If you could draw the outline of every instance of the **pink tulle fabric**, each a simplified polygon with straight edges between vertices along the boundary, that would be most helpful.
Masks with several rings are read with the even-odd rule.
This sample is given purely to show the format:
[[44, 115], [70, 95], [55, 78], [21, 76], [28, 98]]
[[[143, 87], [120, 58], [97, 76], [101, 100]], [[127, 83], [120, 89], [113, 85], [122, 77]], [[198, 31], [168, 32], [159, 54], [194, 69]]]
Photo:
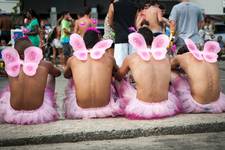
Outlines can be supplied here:
[[127, 118], [132, 119], [155, 119], [162, 118], [166, 117], [173, 116], [180, 112], [180, 105], [178, 100], [174, 94], [170, 92], [168, 92], [168, 99], [158, 103], [150, 103], [142, 101], [136, 98], [137, 92], [135, 88], [128, 82], [124, 80], [124, 81], [121, 82], [118, 88], [122, 97], [123, 98], [119, 99], [121, 106], [124, 110], [124, 113]]
[[191, 94], [190, 87], [186, 78], [184, 77], [177, 77], [173, 84], [177, 96], [181, 102], [182, 107], [182, 111], [185, 113], [220, 113], [225, 112], [225, 95], [222, 93], [220, 93], [218, 100], [209, 104], [200, 104], [196, 102], [193, 98]]
[[15, 110], [11, 107], [10, 100], [10, 90], [8, 86], [2, 91], [1, 90], [0, 99], [0, 121], [4, 123], [4, 122], [14, 124], [25, 125], [36, 124], [47, 123], [52, 121], [56, 121], [59, 117], [59, 115], [56, 109], [56, 99], [54, 91], [54, 89], [50, 88], [52, 86], [47, 86], [45, 90], [44, 98], [43, 103], [41, 107], [35, 110], [29, 111], [24, 110], [19, 111]]
[[64, 100], [64, 106], [65, 114], [65, 118], [70, 119], [84, 119], [95, 118], [114, 117], [122, 114], [122, 110], [118, 101], [117, 100], [118, 96], [116, 94], [115, 90], [112, 85], [111, 88], [111, 96], [110, 101], [108, 105], [104, 107], [94, 108], [83, 108], [79, 107], [76, 100], [76, 96], [74, 82], [71, 78], [68, 82], [68, 84], [65, 91], [66, 98]]

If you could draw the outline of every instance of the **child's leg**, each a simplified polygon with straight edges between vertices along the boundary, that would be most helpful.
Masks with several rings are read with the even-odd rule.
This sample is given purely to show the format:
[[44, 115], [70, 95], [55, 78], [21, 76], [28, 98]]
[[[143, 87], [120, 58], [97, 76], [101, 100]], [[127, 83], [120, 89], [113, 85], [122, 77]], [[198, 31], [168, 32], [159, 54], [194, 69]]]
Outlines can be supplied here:
[[53, 56], [52, 63], [56, 65], [56, 56], [57, 50], [54, 46], [53, 49]]
[[63, 67], [64, 63], [64, 60], [63, 49], [61, 48], [58, 49], [59, 53], [59, 59], [60, 65], [62, 65]]

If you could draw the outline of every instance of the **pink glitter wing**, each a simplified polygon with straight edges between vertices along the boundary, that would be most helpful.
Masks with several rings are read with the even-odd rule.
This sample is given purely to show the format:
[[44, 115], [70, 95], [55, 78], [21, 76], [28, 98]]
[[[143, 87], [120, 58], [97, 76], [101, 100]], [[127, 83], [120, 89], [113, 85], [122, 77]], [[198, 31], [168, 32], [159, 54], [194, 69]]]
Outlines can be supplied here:
[[137, 53], [143, 60], [148, 61], [150, 60], [150, 52], [147, 50], [138, 50]]
[[5, 65], [5, 69], [8, 75], [12, 77], [14, 77], [18, 76], [18, 75], [20, 71], [20, 60], [18, 52], [13, 48], [9, 47], [11, 48], [6, 48], [2, 51], [2, 55], [3, 61], [4, 61], [6, 66]]
[[82, 61], [87, 60], [88, 56], [88, 51], [86, 50], [78, 50], [73, 53], [73, 54], [77, 59], [82, 60]]
[[75, 33], [71, 35], [70, 38], [70, 44], [72, 47], [74, 51], [79, 50], [87, 50], [84, 42], [82, 37], [78, 34]]
[[169, 44], [170, 40], [169, 42], [169, 37], [163, 34], [159, 35], [154, 39], [152, 43], [151, 52], [153, 56], [156, 60], [161, 60], [165, 58], [167, 53], [167, 48]]
[[128, 40], [129, 38], [129, 43], [136, 49], [137, 53], [142, 59], [146, 61], [150, 60], [150, 54], [148, 50], [147, 45], [143, 36], [139, 33], [131, 33], [130, 35], [129, 33]]
[[71, 35], [70, 38], [70, 44], [72, 47], [74, 51], [73, 55], [78, 59], [84, 61], [82, 60], [87, 60], [88, 52], [82, 37], [78, 34], [75, 33]]
[[206, 61], [210, 63], [218, 62], [217, 61], [218, 56], [217, 54], [221, 49], [218, 42], [214, 41], [209, 41], [205, 43], [203, 52], [203, 56]]
[[32, 46], [27, 48], [26, 48], [24, 52], [24, 57], [25, 55], [23, 66], [23, 70], [25, 74], [29, 76], [33, 76], [35, 75], [39, 64], [43, 57], [42, 51], [41, 49], [37, 47]]
[[191, 39], [185, 39], [185, 43], [189, 51], [195, 58], [199, 60], [203, 60], [204, 59], [201, 52], [199, 50], [195, 44]]
[[131, 33], [131, 35], [130, 33], [128, 37], [129, 41], [129, 42], [136, 50], [147, 49], [147, 45], [143, 36], [139, 33]]
[[107, 49], [110, 48], [113, 42], [113, 41], [109, 39], [110, 40], [103, 40], [95, 44], [95, 45], [90, 52], [90, 54], [91, 58], [96, 59], [100, 59], [104, 54]]

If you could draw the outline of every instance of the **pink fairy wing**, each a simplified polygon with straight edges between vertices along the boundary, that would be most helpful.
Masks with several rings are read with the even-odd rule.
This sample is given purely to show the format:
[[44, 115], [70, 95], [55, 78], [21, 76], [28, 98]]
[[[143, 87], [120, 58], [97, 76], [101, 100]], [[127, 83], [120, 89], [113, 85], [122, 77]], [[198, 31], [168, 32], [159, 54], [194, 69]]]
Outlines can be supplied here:
[[154, 39], [152, 43], [151, 52], [153, 56], [156, 60], [161, 60], [165, 58], [167, 53], [167, 48], [169, 44], [170, 40], [169, 42], [169, 37], [163, 34], [159, 35]]
[[138, 50], [137, 53], [143, 60], [148, 61], [150, 60], [150, 53], [147, 49], [145, 50]]
[[111, 46], [113, 42], [113, 41], [109, 39], [107, 40], [103, 40], [96, 43], [92, 49], [96, 49], [105, 50], [111, 47]]
[[23, 70], [26, 75], [31, 76], [35, 75], [36, 73], [37, 67], [38, 69], [38, 64], [39, 64], [43, 57], [42, 51], [41, 49], [37, 47], [32, 46], [25, 49], [24, 53], [25, 57], [24, 59]]
[[113, 42], [113, 41], [109, 39], [110, 40], [103, 40], [95, 44], [95, 45], [91, 50], [90, 54], [91, 58], [95, 59], [99, 59], [104, 55], [105, 51], [106, 50], [111, 47], [111, 46]]
[[169, 42], [169, 37], [163, 34], [159, 35], [155, 38], [154, 39], [152, 43], [151, 49], [156, 49], [163, 48], [164, 49], [168, 47], [170, 40]]
[[96, 59], [100, 59], [104, 54], [106, 52], [100, 49], [92, 49], [90, 53], [91, 58]]
[[158, 48], [156, 49], [151, 49], [152, 57], [153, 55], [154, 59], [159, 60], [161, 60], [165, 58], [167, 53], [167, 49], [165, 48]]
[[209, 41], [205, 43], [203, 52], [203, 56], [206, 61], [210, 63], [213, 63], [217, 61], [218, 56], [217, 54], [221, 49], [218, 42], [214, 41]]
[[20, 71], [20, 60], [18, 52], [13, 48], [6, 48], [2, 51], [2, 55], [3, 61], [4, 61], [6, 66], [5, 65], [5, 69], [8, 75], [12, 77], [14, 77], [18, 76], [18, 75]]
[[202, 54], [201, 53], [195, 44], [191, 39], [185, 39], [185, 43], [189, 51], [195, 58], [199, 60], [203, 60]]
[[31, 46], [27, 48], [26, 48], [24, 52], [25, 60], [24, 58], [25, 63], [30, 62], [39, 64], [43, 57], [42, 49], [38, 48], [40, 47]]
[[26, 75], [30, 76], [34, 76], [36, 73], [38, 66], [38, 64], [34, 63], [25, 63], [23, 66], [23, 70]]
[[131, 33], [130, 35], [129, 33], [128, 40], [129, 38], [129, 43], [138, 51], [139, 50], [143, 50], [147, 49], [147, 47], [144, 37], [139, 33]]
[[206, 42], [204, 46], [204, 50], [202, 51], [209, 53], [213, 53], [218, 54], [216, 53], [220, 52], [221, 49], [218, 42], [214, 41], [209, 41], [207, 42]]
[[71, 35], [70, 38], [70, 44], [72, 47], [74, 51], [77, 50], [87, 50], [84, 42], [82, 37], [79, 35], [75, 33]]
[[214, 53], [207, 53], [203, 52], [203, 56], [205, 60], [206, 61], [210, 63], [218, 62], [217, 61], [218, 55]]
[[17, 77], [19, 75], [20, 69], [20, 63], [15, 62], [13, 63], [6, 64], [5, 69], [8, 75], [12, 77]]
[[84, 61], [82, 60], [87, 60], [88, 55], [88, 51], [86, 50], [78, 50], [74, 52], [73, 55], [78, 59]]

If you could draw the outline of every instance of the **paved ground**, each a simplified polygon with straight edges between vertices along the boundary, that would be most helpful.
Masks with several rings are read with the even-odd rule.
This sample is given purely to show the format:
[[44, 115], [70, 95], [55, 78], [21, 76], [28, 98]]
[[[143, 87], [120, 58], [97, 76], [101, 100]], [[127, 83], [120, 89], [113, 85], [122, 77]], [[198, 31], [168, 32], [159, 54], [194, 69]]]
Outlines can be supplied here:
[[91, 119], [87, 120], [62, 120], [54, 122], [48, 124], [34, 125], [24, 126], [5, 124], [0, 125], [0, 146], [12, 146], [30, 144], [62, 143], [68, 142], [91, 141], [97, 140], [118, 139], [141, 137], [145, 136], [160, 135], [190, 134], [193, 133], [220, 132], [225, 131], [225, 114], [184, 114], [164, 119], [152, 120], [128, 120], [124, 118]]
[[143, 137], [131, 139], [110, 140], [94, 141], [81, 142], [73, 143], [49, 144], [45, 145], [21, 146], [13, 147], [2, 147], [1, 150], [50, 150], [48, 149], [55, 150], [65, 150], [63, 149], [70, 150], [75, 150], [73, 149], [80, 150], [116, 150], [171, 150], [191, 150], [223, 150], [225, 147], [225, 132], [220, 132], [222, 133], [211, 133], [197, 134], [177, 135], [155, 136], [147, 137]]

